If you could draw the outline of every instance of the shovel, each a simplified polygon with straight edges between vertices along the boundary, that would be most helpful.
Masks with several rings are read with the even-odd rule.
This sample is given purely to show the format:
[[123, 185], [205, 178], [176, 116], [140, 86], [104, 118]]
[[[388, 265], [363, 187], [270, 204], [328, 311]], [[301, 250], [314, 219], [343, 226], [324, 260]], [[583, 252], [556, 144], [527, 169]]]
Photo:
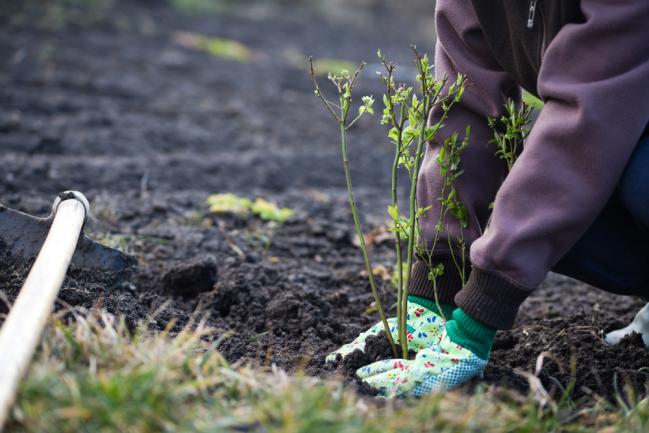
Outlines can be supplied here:
[[37, 257], [0, 331], [0, 432], [15, 398], [19, 382], [26, 370], [39, 342], [41, 334], [70, 264], [79, 269], [99, 272], [112, 278], [118, 278], [136, 263], [134, 258], [114, 249], [109, 248], [89, 239], [81, 232], [89, 212], [89, 202], [80, 192], [68, 191], [58, 195], [53, 205], [52, 212], [48, 218], [41, 219], [0, 206], [0, 255], [28, 258]]

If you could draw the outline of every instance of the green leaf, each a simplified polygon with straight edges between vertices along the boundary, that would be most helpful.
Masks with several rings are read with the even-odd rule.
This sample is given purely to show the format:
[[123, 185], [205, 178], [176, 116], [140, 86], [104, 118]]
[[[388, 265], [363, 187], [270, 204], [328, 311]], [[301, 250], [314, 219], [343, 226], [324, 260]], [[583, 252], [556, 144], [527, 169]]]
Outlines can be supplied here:
[[394, 144], [398, 143], [399, 134], [399, 130], [395, 127], [394, 127], [390, 129], [388, 133], [388, 137], [396, 143]]
[[389, 205], [388, 208], [388, 214], [392, 217], [393, 221], [398, 221], [399, 219], [399, 211], [397, 206], [395, 205]]
[[282, 223], [289, 219], [293, 214], [293, 210], [288, 208], [280, 208], [274, 203], [261, 198], [257, 198], [251, 207], [252, 212], [263, 220], [270, 221], [274, 221]]
[[244, 216], [248, 214], [250, 211], [252, 204], [251, 200], [241, 197], [239, 197], [231, 193], [225, 193], [221, 194], [213, 194], [209, 196], [206, 201], [209, 207], [210, 212], [220, 214], [227, 213]]

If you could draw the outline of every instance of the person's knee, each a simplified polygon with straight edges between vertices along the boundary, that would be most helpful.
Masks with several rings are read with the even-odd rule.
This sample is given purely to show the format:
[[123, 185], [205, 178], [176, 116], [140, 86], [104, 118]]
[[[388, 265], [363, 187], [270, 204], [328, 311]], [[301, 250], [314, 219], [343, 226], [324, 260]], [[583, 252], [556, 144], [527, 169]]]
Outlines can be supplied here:
[[645, 227], [649, 227], [649, 137], [639, 144], [626, 169], [620, 184], [620, 196], [625, 206], [637, 221]]

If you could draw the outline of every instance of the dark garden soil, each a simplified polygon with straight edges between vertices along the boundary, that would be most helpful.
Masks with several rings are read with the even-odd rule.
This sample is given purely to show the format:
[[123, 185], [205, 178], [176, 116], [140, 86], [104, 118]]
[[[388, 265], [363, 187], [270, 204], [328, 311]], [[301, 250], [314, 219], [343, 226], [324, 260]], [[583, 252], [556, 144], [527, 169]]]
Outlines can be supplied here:
[[[323, 367], [323, 355], [349, 340], [377, 320], [358, 249], [354, 246], [338, 151], [336, 131], [314, 96], [303, 64], [306, 55], [372, 60], [378, 46], [405, 65], [410, 42], [432, 51], [432, 6], [396, 14], [389, 2], [373, 2], [363, 15], [330, 14], [285, 0], [270, 7], [239, 6], [214, 15], [186, 16], [154, 1], [118, 7], [88, 28], [72, 24], [56, 30], [44, 30], [35, 21], [0, 16], [0, 201], [7, 206], [44, 217], [57, 192], [68, 189], [82, 190], [91, 201], [93, 216], [87, 227], [88, 232], [137, 256], [139, 266], [127, 279], [108, 285], [102, 278], [72, 270], [64, 285], [58, 306], [103, 307], [125, 318], [132, 327], [154, 312], [153, 327], [181, 326], [207, 315], [228, 361], [269, 364], [322, 376], [334, 374]], [[602, 340], [603, 331], [628, 323], [643, 302], [611, 295], [553, 274], [524, 305], [514, 330], [499, 333], [484, 381], [525, 392], [528, 380], [518, 372], [533, 373], [540, 355], [544, 358], [538, 375], [546, 388], [559, 393], [575, 374], [577, 398], [592, 393], [608, 396], [628, 381], [642, 393], [648, 377], [649, 355], [639, 338], [628, 338], [620, 347], [610, 348]], [[351, 131], [353, 176], [367, 231], [383, 224], [389, 189], [388, 173], [393, 151], [370, 121], [365, 121]], [[292, 218], [282, 225], [253, 218], [211, 215], [204, 201], [208, 194], [228, 191], [251, 198], [263, 197], [296, 210]], [[254, 51], [250, 61], [241, 63], [177, 45], [177, 30], [240, 40]], [[29, 263], [3, 258], [0, 276], [0, 313], [5, 313], [21, 284]], [[375, 262], [391, 270], [391, 244], [378, 238], [371, 251]], [[380, 89], [371, 66], [359, 92], [379, 94]], [[388, 282], [379, 278], [386, 306], [394, 301]]]

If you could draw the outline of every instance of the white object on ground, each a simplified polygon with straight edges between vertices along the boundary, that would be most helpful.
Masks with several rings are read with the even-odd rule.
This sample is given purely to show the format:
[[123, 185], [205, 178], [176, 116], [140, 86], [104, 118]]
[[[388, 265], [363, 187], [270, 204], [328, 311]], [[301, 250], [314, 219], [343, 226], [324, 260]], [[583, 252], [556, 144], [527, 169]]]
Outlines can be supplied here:
[[609, 332], [605, 337], [605, 342], [610, 345], [616, 345], [626, 336], [634, 332], [641, 334], [645, 346], [649, 349], [649, 302], [638, 312], [632, 322], [627, 327]]
[[26, 371], [40, 339], [43, 330], [65, 276], [76, 247], [89, 207], [86, 199], [81, 193], [73, 192], [74, 196], [64, 200], [57, 198], [53, 206], [54, 218], [47, 237], [0, 331], [0, 430], [1, 432], [14, 400], [19, 383]]

